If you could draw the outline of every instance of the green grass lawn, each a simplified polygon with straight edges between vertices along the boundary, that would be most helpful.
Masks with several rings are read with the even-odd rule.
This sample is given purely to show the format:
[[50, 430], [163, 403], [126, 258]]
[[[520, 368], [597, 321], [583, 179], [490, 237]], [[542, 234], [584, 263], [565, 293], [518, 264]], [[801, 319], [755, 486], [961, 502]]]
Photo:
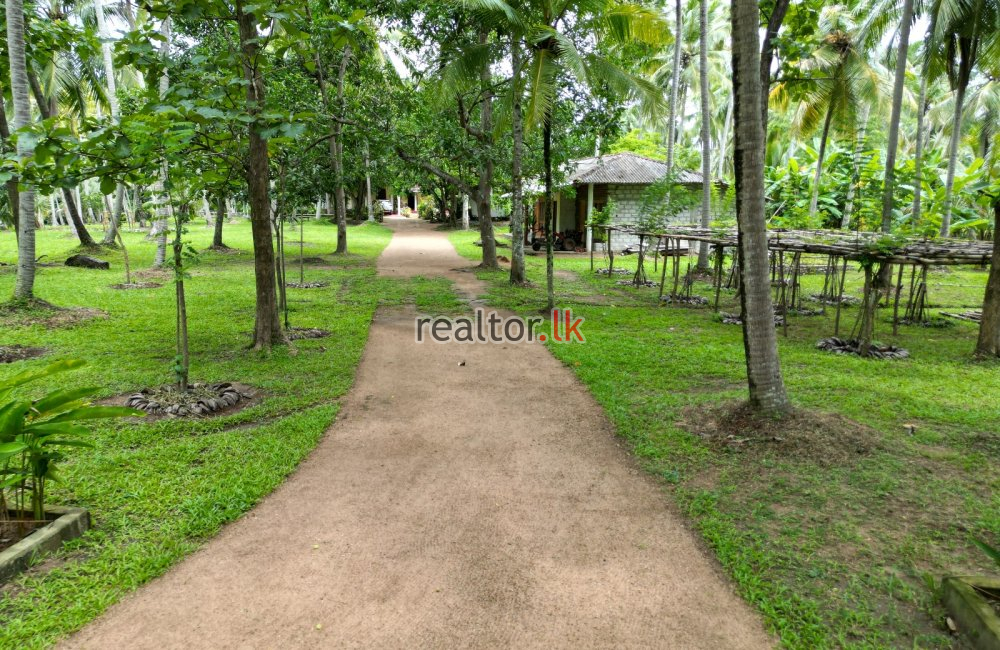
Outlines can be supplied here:
[[[338, 399], [350, 388], [376, 306], [414, 301], [423, 311], [448, 311], [457, 305], [446, 280], [389, 280], [375, 276], [374, 261], [392, 235], [383, 226], [365, 225], [349, 229], [350, 255], [335, 257], [336, 227], [322, 222], [305, 225], [305, 256], [324, 259], [305, 268], [306, 281], [329, 281], [325, 289], [289, 290], [291, 325], [331, 330], [330, 338], [299, 341], [266, 354], [248, 351], [254, 316], [253, 264], [248, 223], [226, 227], [225, 239], [233, 253], [203, 252], [186, 283], [193, 382], [239, 381], [262, 391], [261, 402], [235, 414], [211, 419], [105, 423], [95, 428], [94, 450], [83, 450], [64, 466], [65, 485], [52, 487], [50, 502], [85, 506], [91, 511], [95, 528], [35, 569], [0, 587], [0, 648], [43, 647], [89, 621], [130, 590], [160, 574], [274, 489], [316, 444], [337, 413]], [[169, 277], [154, 278], [165, 284], [159, 289], [120, 291], [108, 286], [125, 281], [120, 252], [100, 253], [113, 264], [111, 272], [73, 269], [60, 265], [40, 268], [36, 285], [37, 296], [58, 306], [98, 308], [107, 315], [58, 329], [26, 322], [45, 314], [0, 315], [0, 343], [47, 347], [48, 357], [0, 367], [0, 378], [59, 359], [80, 358], [90, 364], [58, 379], [71, 385], [99, 385], [101, 398], [171, 382], [174, 353], [174, 292]], [[76, 244], [69, 232], [49, 229], [40, 232], [38, 250], [44, 262], [62, 262]], [[139, 233], [125, 236], [134, 269], [149, 269], [155, 246]], [[189, 240], [201, 251], [211, 242], [211, 230], [201, 222], [190, 225]], [[16, 257], [13, 233], [0, 232], [0, 262], [13, 263]], [[0, 266], [0, 298], [12, 294], [14, 266]], [[297, 231], [288, 246], [290, 258], [298, 259]], [[297, 280], [297, 269], [289, 270], [289, 280]]]
[[[911, 360], [879, 361], [838, 356], [815, 350], [816, 340], [833, 334], [832, 308], [826, 316], [791, 317], [788, 338], [778, 337], [787, 387], [797, 407], [816, 415], [818, 434], [809, 433], [795, 453], [781, 451], [791, 445], [712, 445], [703, 435], [711, 406], [746, 398], [741, 327], [720, 323], [711, 310], [657, 306], [657, 289], [618, 287], [613, 280], [592, 274], [586, 256], [559, 256], [556, 260], [557, 304], [585, 317], [586, 343], [548, 346], [588, 386], [651, 473], [658, 474], [749, 602], [756, 606], [787, 648], [962, 647], [946, 630], [943, 611], [926, 577], [991, 571], [991, 564], [970, 542], [974, 534], [996, 543], [1000, 535], [1000, 364], [971, 362], [977, 326], [961, 321], [948, 328], [903, 327], [893, 338], [887, 310], [881, 311], [877, 338], [910, 349]], [[510, 288], [505, 273], [479, 272], [490, 284], [490, 304], [527, 314], [544, 306], [544, 253], [526, 260], [532, 288]], [[979, 307], [987, 274], [975, 268], [931, 273], [928, 298], [935, 308]], [[830, 413], [851, 419], [868, 444], [864, 453], [852, 453], [853, 438], [822, 435]], [[450, 237], [461, 254], [479, 260], [478, 233], [455, 232]], [[822, 274], [803, 277], [805, 294], [822, 289]], [[858, 312], [854, 307], [842, 313], [842, 335], [850, 332]], [[847, 293], [860, 296], [861, 275], [851, 268]], [[722, 310], [739, 312], [731, 292], [723, 292]], [[616, 257], [616, 264], [635, 269], [636, 257]], [[712, 288], [699, 282], [693, 292], [711, 298]], [[903, 427], [917, 425], [912, 436]]]

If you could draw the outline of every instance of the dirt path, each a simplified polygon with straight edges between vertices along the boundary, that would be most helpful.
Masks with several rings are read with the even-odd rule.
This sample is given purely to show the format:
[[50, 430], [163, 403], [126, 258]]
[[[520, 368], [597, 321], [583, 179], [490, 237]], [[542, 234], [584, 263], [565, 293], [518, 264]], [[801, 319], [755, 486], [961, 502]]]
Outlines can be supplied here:
[[[702, 648], [767, 648], [773, 643], [749, 607], [738, 598], [663, 495], [620, 448], [603, 413], [569, 370], [539, 346], [415, 344], [412, 311], [378, 314], [354, 385], [340, 416], [317, 448], [280, 489], [178, 566], [129, 597], [64, 645], [75, 648]], [[466, 265], [442, 234], [414, 221], [389, 222], [397, 232], [377, 265], [384, 275], [446, 275], [468, 296], [481, 289], [473, 274], [451, 270]]]

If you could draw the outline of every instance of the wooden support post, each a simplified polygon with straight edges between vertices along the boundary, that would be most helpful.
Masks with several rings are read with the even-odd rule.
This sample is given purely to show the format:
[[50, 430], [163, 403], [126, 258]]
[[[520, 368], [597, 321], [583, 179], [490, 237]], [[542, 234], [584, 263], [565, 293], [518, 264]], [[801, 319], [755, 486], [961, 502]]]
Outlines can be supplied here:
[[836, 301], [835, 330], [834, 336], [839, 336], [839, 329], [841, 309], [846, 276], [847, 258], [844, 257], [842, 265], [841, 273]]
[[904, 266], [903, 264], [899, 264], [894, 300], [893, 313], [893, 335], [898, 336], [898, 328], [899, 322], [898, 313], [902, 287], [901, 283], [903, 278]]
[[613, 249], [611, 245], [612, 235], [612, 227], [607, 227], [606, 245], [608, 249], [609, 259], [609, 277], [613, 277], [614, 261], [614, 253]]
[[724, 263], [724, 247], [720, 245], [716, 247], [716, 280], [714, 306], [715, 313], [719, 311], [719, 306], [722, 283], [722, 275]]
[[664, 262], [661, 268], [661, 279], [659, 287], [659, 293], [658, 298], [659, 304], [661, 304], [665, 286], [665, 277], [669, 255], [670, 247], [670, 239], [667, 237], [664, 254], [665, 256]]
[[675, 251], [672, 259], [673, 263], [673, 283], [672, 300], [676, 301], [678, 296], [678, 289], [680, 273], [680, 239], [675, 239]]

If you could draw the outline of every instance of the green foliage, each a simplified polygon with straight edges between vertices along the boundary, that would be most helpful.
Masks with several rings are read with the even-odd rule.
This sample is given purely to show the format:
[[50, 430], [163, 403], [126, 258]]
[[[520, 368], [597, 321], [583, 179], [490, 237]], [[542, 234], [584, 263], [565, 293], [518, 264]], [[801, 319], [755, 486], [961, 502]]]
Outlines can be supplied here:
[[701, 196], [700, 191], [690, 189], [686, 186], [678, 183], [678, 176], [676, 172], [665, 176], [643, 190], [640, 206], [640, 218], [636, 226], [646, 232], [657, 232], [673, 221], [683, 212], [691, 209], [700, 204]]
[[1000, 568], [1000, 550], [991, 546], [979, 539], [974, 539], [973, 543], [979, 548]]
[[92, 432], [79, 422], [100, 419], [146, 415], [131, 408], [92, 406], [86, 399], [97, 392], [98, 388], [57, 389], [36, 400], [14, 397], [14, 391], [30, 383], [81, 367], [83, 361], [61, 361], [35, 371], [26, 371], [4, 380], [0, 380], [0, 506], [7, 502], [3, 492], [11, 492], [10, 502], [14, 504], [21, 517], [25, 516], [25, 497], [30, 495], [31, 511], [35, 520], [44, 520], [45, 492], [46, 482], [61, 480], [56, 467], [63, 460], [66, 449], [93, 447], [86, 439]]

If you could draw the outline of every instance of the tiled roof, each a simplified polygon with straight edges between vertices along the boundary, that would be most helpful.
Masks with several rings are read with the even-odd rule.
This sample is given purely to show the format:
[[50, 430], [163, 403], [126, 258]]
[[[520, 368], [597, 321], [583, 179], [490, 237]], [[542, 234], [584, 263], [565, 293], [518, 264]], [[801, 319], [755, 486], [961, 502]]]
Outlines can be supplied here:
[[[605, 183], [614, 184], [651, 184], [663, 178], [667, 172], [667, 165], [663, 162], [626, 152], [581, 159], [571, 162], [575, 169], [569, 176], [568, 181], [573, 184]], [[683, 184], [702, 184], [702, 177], [700, 173], [684, 170], [679, 173], [678, 181]]]

